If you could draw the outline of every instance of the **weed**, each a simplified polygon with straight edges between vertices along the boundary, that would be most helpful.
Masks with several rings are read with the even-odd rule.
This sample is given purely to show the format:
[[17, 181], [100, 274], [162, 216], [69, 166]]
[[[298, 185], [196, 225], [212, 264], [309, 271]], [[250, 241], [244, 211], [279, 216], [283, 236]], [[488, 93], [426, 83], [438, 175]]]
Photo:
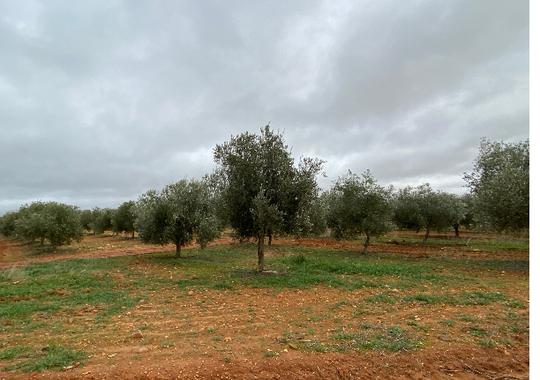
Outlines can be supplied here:
[[514, 300], [509, 300], [504, 303], [507, 306], [513, 308], [525, 308], [525, 304], [522, 302], [518, 300], [512, 299]]
[[487, 336], [487, 332], [486, 330], [475, 325], [468, 328], [468, 332], [472, 335], [478, 337], [483, 337]]
[[367, 297], [365, 301], [372, 303], [379, 303], [394, 304], [397, 302], [397, 298], [395, 296], [385, 293], [380, 293], [375, 295]]
[[47, 370], [60, 370], [65, 367], [75, 364], [85, 359], [86, 355], [85, 352], [72, 350], [61, 346], [52, 345], [44, 347], [41, 351], [29, 354], [27, 359], [6, 368], [8, 370], [21, 370], [24, 372], [31, 372]]
[[439, 323], [445, 326], [450, 327], [454, 326], [457, 323], [453, 320], [447, 319], [445, 320], [443, 320], [439, 321]]
[[464, 292], [456, 295], [454, 294], [417, 294], [404, 297], [402, 301], [409, 302], [418, 302], [430, 304], [468, 305], [487, 305], [495, 302], [507, 300], [508, 298], [505, 294], [498, 292], [484, 292], [477, 291], [473, 292]]
[[333, 336], [334, 339], [347, 342], [346, 347], [357, 350], [378, 350], [399, 351], [408, 350], [416, 348], [420, 345], [420, 342], [412, 338], [399, 326], [392, 326], [387, 328], [381, 327], [370, 329], [364, 329], [363, 331], [350, 333], [340, 332]]
[[462, 321], [467, 322], [472, 322], [470, 323], [477, 321], [477, 318], [469, 314], [462, 313], [458, 315], [457, 314], [457, 318]]
[[233, 286], [231, 284], [225, 283], [216, 283], [211, 286], [212, 289], [221, 290], [228, 290], [233, 289]]
[[479, 341], [480, 346], [484, 348], [493, 348], [496, 346], [496, 342], [493, 339], [489, 338], [484, 338]]
[[27, 346], [14, 346], [16, 347], [7, 348], [3, 350], [0, 351], [0, 360], [10, 360], [12, 359], [26, 357], [31, 351], [31, 349]]

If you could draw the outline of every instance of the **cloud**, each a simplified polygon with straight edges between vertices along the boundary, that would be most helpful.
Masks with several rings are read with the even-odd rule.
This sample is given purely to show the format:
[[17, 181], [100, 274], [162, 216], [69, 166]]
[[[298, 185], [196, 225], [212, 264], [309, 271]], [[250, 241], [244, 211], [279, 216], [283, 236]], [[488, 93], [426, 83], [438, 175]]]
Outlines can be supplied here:
[[212, 169], [212, 147], [245, 130], [256, 131], [267, 122], [285, 132], [285, 137], [295, 156], [316, 155], [326, 160], [326, 178], [320, 178], [323, 188], [348, 169], [359, 172], [369, 168], [384, 184], [416, 184], [429, 181], [437, 188], [463, 193], [462, 172], [470, 170], [481, 137], [513, 141], [528, 138], [528, 3], [524, 1], [484, 0], [472, 1], [305, 1], [285, 2], [133, 2], [7, 1], [0, 4], [0, 151], [0, 212], [18, 207], [20, 203], [36, 199], [56, 199], [86, 207], [114, 206], [147, 190], [186, 177], [198, 177]]

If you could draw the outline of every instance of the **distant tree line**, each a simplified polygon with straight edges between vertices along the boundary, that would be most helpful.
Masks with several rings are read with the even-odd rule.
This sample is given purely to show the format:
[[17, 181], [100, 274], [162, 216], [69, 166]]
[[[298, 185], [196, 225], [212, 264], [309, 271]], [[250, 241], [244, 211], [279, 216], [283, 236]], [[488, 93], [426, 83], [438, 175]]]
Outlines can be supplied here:
[[309, 236], [329, 232], [337, 239], [363, 237], [363, 253], [367, 252], [372, 238], [397, 228], [424, 232], [424, 243], [433, 231], [453, 230], [458, 238], [461, 226], [501, 231], [529, 231], [529, 142], [505, 143], [482, 140], [473, 170], [463, 175], [470, 192], [461, 196], [431, 189], [429, 184], [399, 189], [379, 185], [369, 170], [360, 175], [350, 172], [338, 179], [330, 190], [322, 192], [317, 183], [317, 176], [322, 173], [323, 160], [304, 157], [296, 165], [291, 151], [285, 143], [283, 134], [266, 126], [257, 134], [245, 132], [214, 148], [215, 171], [200, 180], [182, 180], [159, 190], [149, 190], [136, 201], [123, 202], [117, 209], [99, 208], [80, 211], [76, 207], [54, 202], [35, 202], [0, 217], [0, 231], [3, 235], [41, 244], [62, 245], [81, 238], [84, 231], [98, 235], [108, 231], [118, 234], [137, 235], [143, 242], [175, 245], [178, 257], [182, 247], [195, 241], [202, 247], [220, 236], [225, 227], [231, 227], [239, 241], [256, 239], [259, 270], [264, 270], [265, 243], [272, 244], [273, 237], [280, 235]]

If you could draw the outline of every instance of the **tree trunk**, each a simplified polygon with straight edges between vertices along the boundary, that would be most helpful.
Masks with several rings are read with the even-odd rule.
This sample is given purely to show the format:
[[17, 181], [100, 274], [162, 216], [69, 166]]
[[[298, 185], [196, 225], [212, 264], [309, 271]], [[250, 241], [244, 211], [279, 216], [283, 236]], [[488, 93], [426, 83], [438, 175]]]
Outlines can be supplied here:
[[364, 249], [362, 253], [363, 254], [367, 254], [368, 250], [368, 247], [370, 242], [370, 238], [369, 234], [366, 234], [366, 238], [364, 244]]
[[459, 223], [454, 224], [453, 226], [455, 233], [455, 237], [458, 238], [459, 238]]
[[132, 234], [132, 238], [133, 240], [135, 236], [133, 235], [135, 235], [135, 231], [133, 229]]
[[272, 234], [271, 230], [268, 234], [268, 246], [271, 246], [272, 244]]
[[426, 229], [426, 230], [423, 240], [422, 244], [425, 244], [429, 236], [430, 230], [428, 226]]
[[258, 237], [258, 269], [261, 273], [264, 269], [264, 234], [260, 234]]
[[44, 244], [44, 239], [42, 236], [40, 239], [40, 245], [43, 246]]
[[176, 250], [175, 255], [176, 257], [180, 257], [181, 253], [181, 247], [179, 243], [175, 243], [176, 245]]

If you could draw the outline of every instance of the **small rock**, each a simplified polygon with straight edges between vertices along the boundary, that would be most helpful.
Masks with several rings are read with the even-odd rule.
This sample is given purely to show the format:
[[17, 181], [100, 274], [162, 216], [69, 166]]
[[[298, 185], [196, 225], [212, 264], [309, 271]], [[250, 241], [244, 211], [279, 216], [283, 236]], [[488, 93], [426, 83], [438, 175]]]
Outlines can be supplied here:
[[80, 362], [76, 362], [75, 364], [68, 366], [63, 367], [63, 370], [70, 370], [79, 366], [80, 366]]
[[225, 342], [229, 342], [233, 340], [232, 339], [231, 337], [225, 337], [224, 340]]
[[138, 330], [132, 334], [131, 337], [134, 339], [142, 339], [143, 337], [142, 331]]

